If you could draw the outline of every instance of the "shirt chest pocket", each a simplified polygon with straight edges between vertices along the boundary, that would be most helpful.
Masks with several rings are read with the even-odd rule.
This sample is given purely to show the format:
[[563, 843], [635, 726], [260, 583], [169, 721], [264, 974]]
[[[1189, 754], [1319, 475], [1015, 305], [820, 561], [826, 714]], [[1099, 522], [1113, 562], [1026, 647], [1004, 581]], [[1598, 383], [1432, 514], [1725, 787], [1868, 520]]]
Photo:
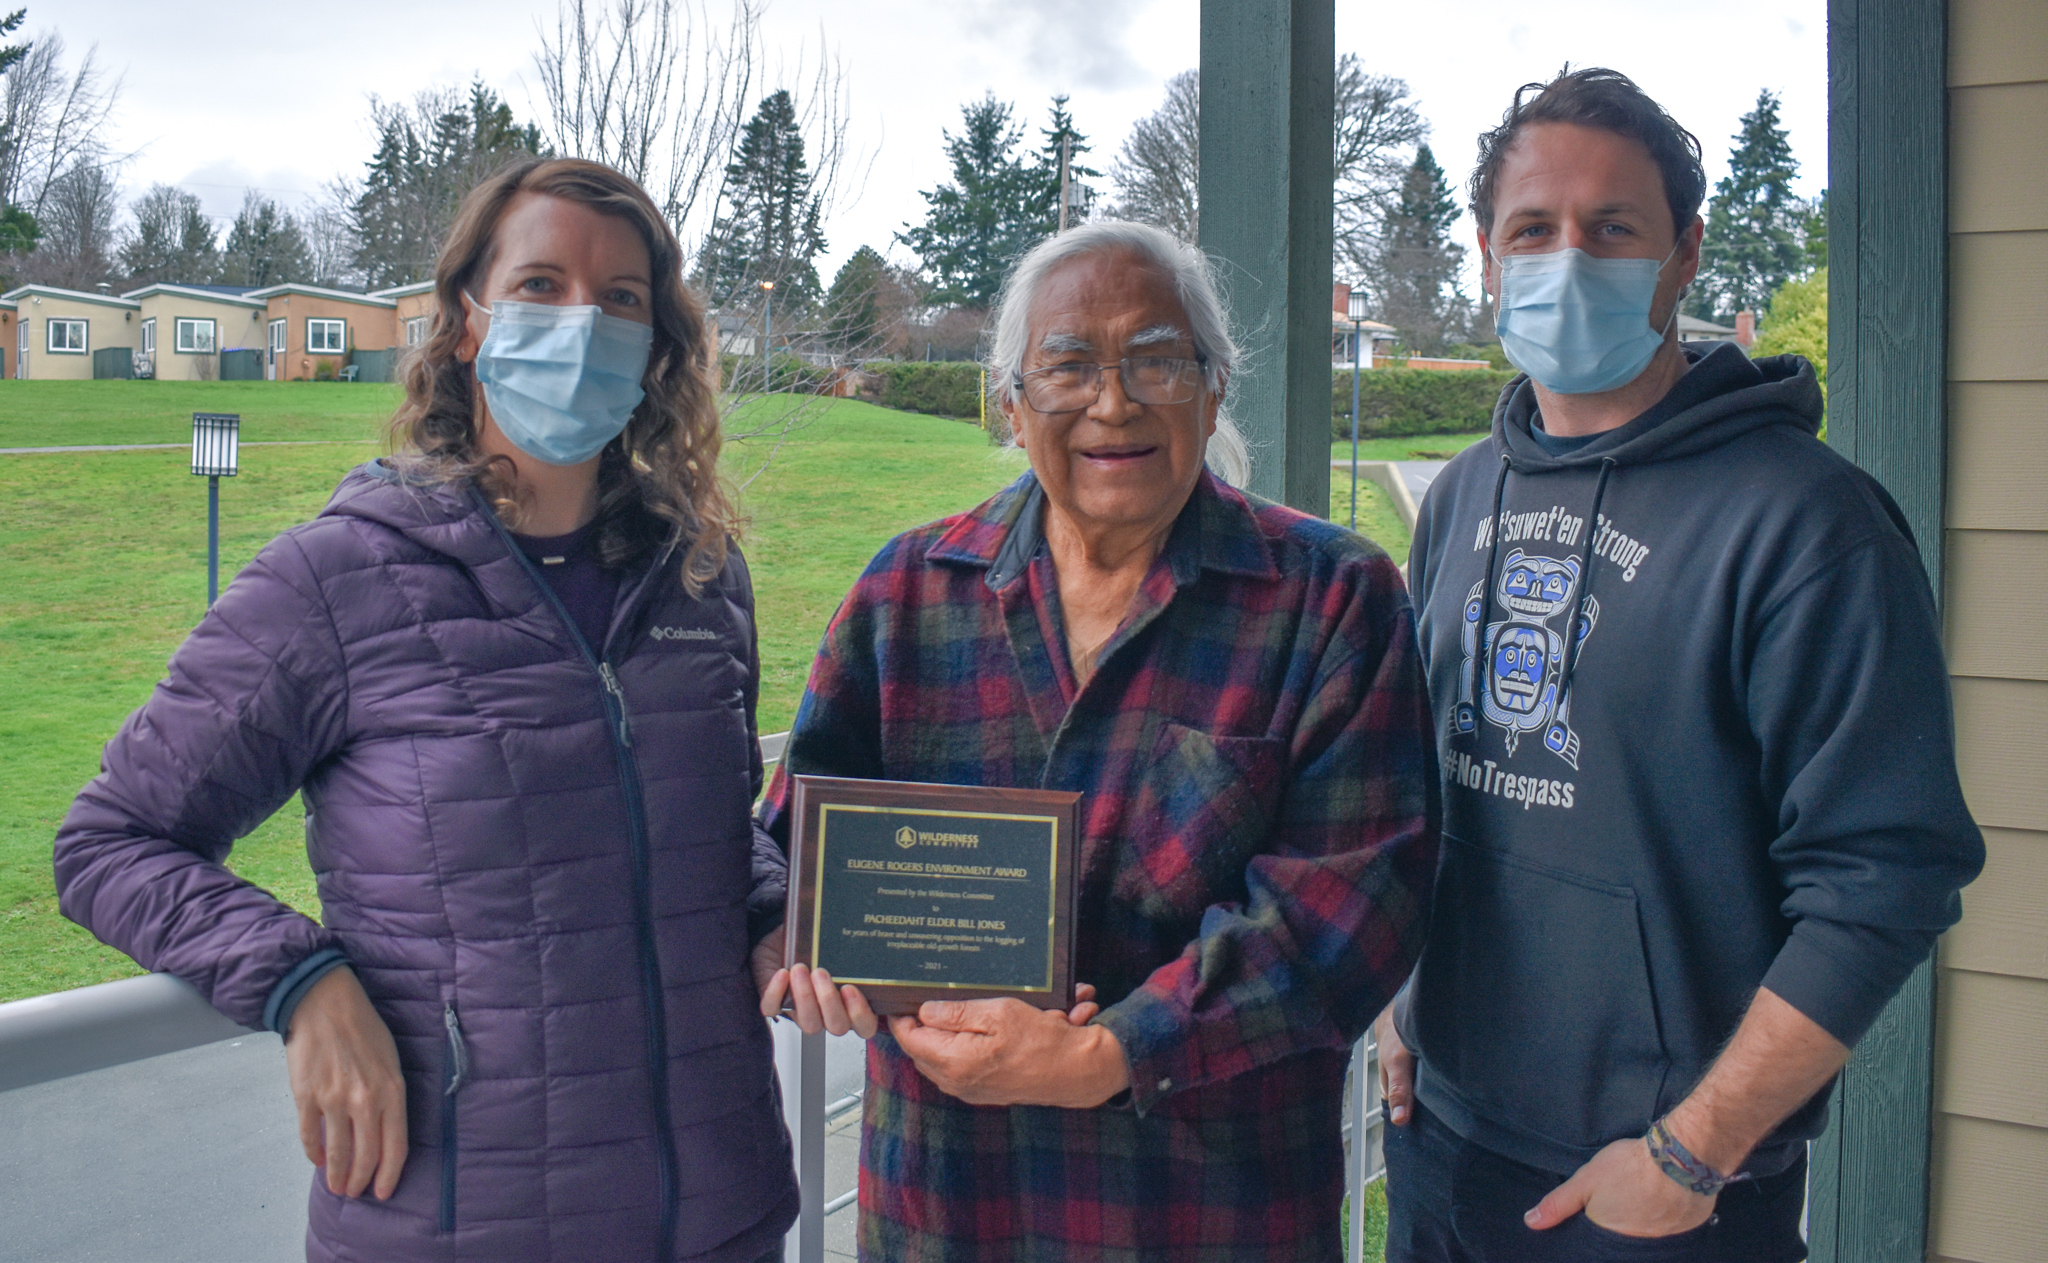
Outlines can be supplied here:
[[1214, 736], [1184, 725], [1166, 723], [1136, 785], [1112, 897], [1135, 908], [1148, 920], [1198, 919], [1205, 908], [1217, 902], [1240, 902], [1246, 897], [1245, 868], [1252, 857], [1265, 849], [1279, 808], [1285, 761], [1285, 742], [1269, 738]]

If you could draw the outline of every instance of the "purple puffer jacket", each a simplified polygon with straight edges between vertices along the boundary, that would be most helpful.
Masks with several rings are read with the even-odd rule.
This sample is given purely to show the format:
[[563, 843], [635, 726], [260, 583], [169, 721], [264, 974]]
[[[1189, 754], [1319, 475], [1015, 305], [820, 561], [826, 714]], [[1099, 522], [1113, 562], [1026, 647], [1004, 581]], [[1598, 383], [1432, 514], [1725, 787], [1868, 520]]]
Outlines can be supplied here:
[[[781, 857], [751, 830], [749, 811], [761, 774], [753, 722], [757, 678], [751, 586], [736, 550], [718, 584], [690, 599], [673, 554], [623, 582], [600, 668], [540, 578], [471, 489], [404, 484], [375, 462], [349, 473], [320, 517], [281, 535], [238, 577], [171, 661], [168, 677], [105, 748], [102, 773], [81, 792], [55, 842], [62, 911], [147, 968], [186, 978], [233, 1020], [257, 1026], [297, 966], [338, 947], [395, 1036], [407, 1083], [411, 1154], [392, 1200], [336, 1198], [314, 1179], [307, 1255], [336, 1260], [754, 1260], [775, 1247], [794, 1216], [796, 1193], [770, 1046], [748, 970], [749, 909], [780, 906]], [[220, 860], [299, 789], [326, 928], [229, 873]]]

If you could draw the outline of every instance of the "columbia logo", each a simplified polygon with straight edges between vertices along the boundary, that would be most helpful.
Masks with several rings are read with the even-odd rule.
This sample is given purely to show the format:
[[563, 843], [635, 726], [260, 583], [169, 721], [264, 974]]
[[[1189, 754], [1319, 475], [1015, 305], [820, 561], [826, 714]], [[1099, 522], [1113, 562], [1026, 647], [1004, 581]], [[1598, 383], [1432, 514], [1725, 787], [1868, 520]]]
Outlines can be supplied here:
[[657, 626], [651, 630], [650, 635], [655, 640], [675, 640], [708, 641], [718, 639], [719, 635], [715, 630], [703, 628], [690, 628]]

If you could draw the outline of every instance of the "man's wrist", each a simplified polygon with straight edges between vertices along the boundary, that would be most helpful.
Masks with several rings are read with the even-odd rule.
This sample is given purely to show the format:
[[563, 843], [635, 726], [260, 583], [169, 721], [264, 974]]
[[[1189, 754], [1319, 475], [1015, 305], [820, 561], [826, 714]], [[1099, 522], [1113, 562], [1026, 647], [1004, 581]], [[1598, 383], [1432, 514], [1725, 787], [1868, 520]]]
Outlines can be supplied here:
[[1688, 1153], [1718, 1173], [1729, 1174], [1738, 1169], [1754, 1147], [1754, 1141], [1729, 1134], [1710, 1111], [1701, 1106], [1695, 1099], [1690, 1098], [1671, 1110], [1661, 1121]]
[[1695, 1154], [1673, 1131], [1668, 1117], [1654, 1122], [1644, 1138], [1644, 1144], [1653, 1163], [1670, 1179], [1693, 1194], [1712, 1197], [1725, 1185], [1747, 1179], [1749, 1175], [1717, 1166]]
[[1131, 1078], [1129, 1064], [1121, 1044], [1113, 1032], [1102, 1026], [1092, 1024], [1080, 1029], [1094, 1039], [1089, 1055], [1089, 1064], [1095, 1069], [1091, 1078], [1099, 1096], [1098, 1103], [1109, 1100], [1130, 1086]]

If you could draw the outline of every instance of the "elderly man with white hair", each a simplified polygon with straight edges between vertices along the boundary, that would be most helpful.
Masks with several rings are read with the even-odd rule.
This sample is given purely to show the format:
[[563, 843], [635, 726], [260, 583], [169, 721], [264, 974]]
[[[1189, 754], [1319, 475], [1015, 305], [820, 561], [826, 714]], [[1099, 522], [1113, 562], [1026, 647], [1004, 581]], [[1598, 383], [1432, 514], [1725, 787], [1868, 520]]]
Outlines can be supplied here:
[[989, 377], [1031, 470], [986, 504], [895, 538], [875, 557], [830, 624], [760, 822], [787, 848], [792, 774], [1080, 791], [1076, 1009], [1044, 1012], [1013, 999], [930, 1003], [881, 1029], [859, 990], [802, 968], [772, 977], [763, 1010], [774, 1013], [789, 991], [801, 1026], [871, 1036], [860, 1172], [860, 1257], [881, 1260], [1331, 1260], [1338, 1257], [1342, 1160], [1339, 1118], [1347, 1050], [1405, 979], [1419, 949], [1436, 857], [1438, 806], [1431, 724], [1405, 588], [1393, 563], [1368, 540], [1233, 488], [1247, 474], [1247, 449], [1222, 409], [1237, 353], [1204, 256], [1154, 228], [1113, 222], [1087, 225], [1044, 242], [1017, 263], [998, 316]]

